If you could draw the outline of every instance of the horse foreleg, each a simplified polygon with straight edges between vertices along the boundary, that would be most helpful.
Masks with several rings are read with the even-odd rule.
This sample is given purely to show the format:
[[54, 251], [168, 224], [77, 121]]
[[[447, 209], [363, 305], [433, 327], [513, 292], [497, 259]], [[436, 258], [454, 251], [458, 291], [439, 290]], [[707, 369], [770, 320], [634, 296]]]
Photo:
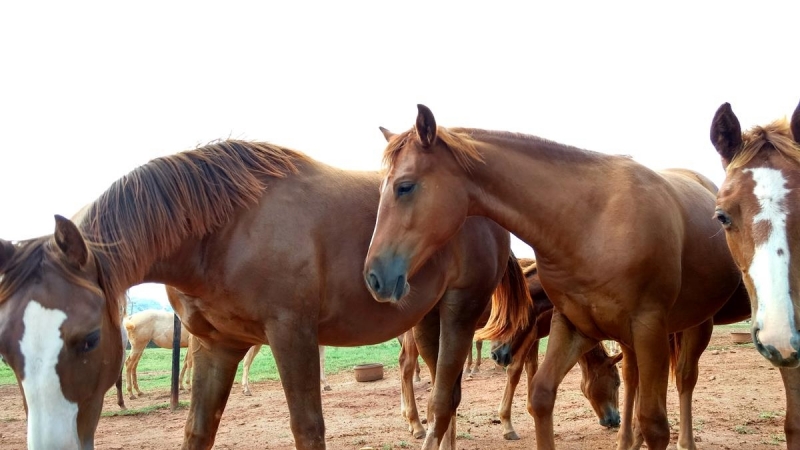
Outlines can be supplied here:
[[117, 396], [118, 403], [119, 407], [123, 410], [127, 410], [124, 400], [122, 385], [123, 372], [121, 370], [118, 378], [115, 384]]
[[[519, 358], [513, 359], [506, 371], [507, 379], [503, 396], [498, 409], [498, 413], [503, 431], [503, 438], [507, 440], [519, 440], [519, 436], [515, 431], [511, 419], [511, 413], [514, 394], [524, 369], [528, 369], [530, 356], [530, 353], [534, 352], [538, 353], [539, 340], [536, 340], [531, 348], [524, 358]], [[530, 370], [527, 371], [529, 378], [532, 376]], [[533, 374], [536, 371], [534, 362]], [[527, 386], [530, 388], [530, 381]]]
[[639, 374], [639, 384], [637, 408], [638, 412], [637, 417], [645, 442], [649, 450], [664, 450], [668, 446], [670, 437], [669, 426], [666, 413], [666, 393], [668, 384], [669, 368], [669, 348], [668, 335], [663, 315], [656, 315], [649, 317], [638, 317], [632, 325], [632, 341], [637, 358]]
[[323, 390], [328, 391], [332, 390], [326, 379], [325, 372], [325, 346], [319, 345], [320, 361], [320, 373], [322, 388]]
[[250, 348], [244, 357], [243, 368], [242, 382], [243, 394], [247, 396], [251, 396], [252, 395], [249, 384], [249, 376], [250, 368], [255, 357], [261, 349], [262, 345], [255, 345]]
[[420, 421], [417, 408], [412, 378], [419, 355], [412, 329], [400, 336], [401, 348], [399, 356], [399, 362], [401, 378], [401, 414], [408, 423], [408, 429], [416, 439], [421, 439], [425, 436], [426, 432]]
[[693, 392], [698, 379], [698, 363], [701, 356], [710, 341], [713, 330], [713, 321], [709, 320], [704, 323], [675, 335], [673, 343], [679, 351], [677, 358], [677, 366], [673, 368], [677, 390], [679, 394], [680, 412], [679, 437], [677, 446], [678, 450], [697, 450], [693, 434], [692, 403]]
[[225, 346], [212, 342], [205, 341], [198, 344], [193, 357], [196, 369], [194, 371], [189, 412], [186, 422], [184, 440], [181, 449], [188, 450], [203, 450], [212, 448], [221, 417], [228, 399], [238, 366], [247, 348]]
[[293, 320], [283, 320], [266, 323], [267, 338], [273, 353], [283, 387], [289, 411], [291, 429], [297, 450], [324, 450], [326, 446], [319, 375], [320, 371], [318, 339], [316, 333], [317, 323], [304, 323], [296, 316]]
[[482, 355], [481, 356], [482, 350], [482, 345], [483, 341], [479, 340], [475, 342], [475, 346], [476, 356], [475, 363], [474, 367], [472, 371], [473, 374], [476, 373], [480, 372], [481, 359]]
[[532, 414], [534, 418], [537, 446], [537, 450], [551, 450], [555, 449], [554, 434], [553, 413], [558, 387], [568, 372], [577, 362], [581, 355], [598, 343], [577, 332], [574, 326], [565, 316], [554, 310], [550, 330], [550, 336], [544, 361], [533, 378]]
[[624, 391], [623, 408], [620, 429], [618, 433], [617, 444], [617, 450], [630, 450], [634, 448], [638, 449], [641, 443], [634, 444], [638, 437], [634, 435], [634, 420], [635, 414], [634, 409], [636, 402], [636, 397], [638, 390], [638, 368], [635, 353], [627, 347], [620, 347], [623, 354], [622, 365], [622, 374], [624, 385]]
[[[428, 420], [428, 431], [422, 450], [447, 449], [454, 449], [456, 445], [456, 411], [461, 399], [461, 381], [464, 363], [471, 349], [474, 332], [477, 323], [491, 296], [482, 297], [471, 294], [465, 297], [462, 290], [445, 294], [440, 302], [438, 310], [439, 319], [438, 324], [432, 324], [434, 315], [429, 313], [424, 320], [413, 329], [420, 353], [429, 367], [436, 365], [436, 373], [429, 402]], [[448, 356], [438, 360], [439, 354]]]
[[419, 382], [421, 381], [420, 372], [421, 374], [421, 369], [418, 358], [414, 362], [414, 368], [415, 366], [414, 373], [414, 382]]
[[784, 429], [785, 430], [787, 450], [800, 450], [800, 368], [790, 369], [781, 367], [780, 372], [784, 383], [786, 398], [786, 409]]
[[471, 374], [473, 362], [472, 353], [472, 343], [471, 341], [469, 351], [467, 355], [466, 365], [464, 370], [464, 374], [469, 375]]

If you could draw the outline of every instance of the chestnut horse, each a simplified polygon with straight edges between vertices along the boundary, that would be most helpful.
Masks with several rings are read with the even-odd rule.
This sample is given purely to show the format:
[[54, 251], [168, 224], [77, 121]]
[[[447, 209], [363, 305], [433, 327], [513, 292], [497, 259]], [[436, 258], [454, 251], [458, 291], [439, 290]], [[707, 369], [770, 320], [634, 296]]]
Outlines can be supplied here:
[[[741, 284], [741, 278], [725, 242], [719, 223], [709, 219], [714, 207], [714, 197], [703, 184], [681, 172], [655, 172], [626, 157], [590, 152], [531, 136], [474, 129], [437, 127], [432, 111], [419, 104], [416, 126], [398, 136], [383, 130], [389, 142], [383, 157], [388, 169], [382, 185], [379, 211], [363, 274], [374, 296], [381, 301], [402, 300], [409, 291], [407, 280], [461, 227], [468, 215], [488, 216], [530, 245], [535, 252], [541, 282], [554, 305], [550, 339], [544, 361], [534, 377], [533, 411], [538, 449], [554, 448], [553, 409], [558, 386], [578, 358], [601, 340], [614, 340], [622, 344], [624, 379], [638, 381], [638, 421], [649, 449], [665, 450], [671, 437], [665, 409], [669, 367], [669, 334], [695, 327], [711, 319]], [[632, 418], [624, 413], [618, 448], [629, 448], [634, 439], [624, 422]], [[504, 314], [494, 315], [489, 324], [503, 322]]]
[[[325, 449], [325, 436], [319, 385], [318, 345], [356, 346], [383, 342], [420, 323], [417, 343], [434, 379], [429, 410], [433, 415], [431, 442], [452, 446], [455, 436], [454, 413], [460, 399], [460, 378], [476, 322], [496, 288], [503, 291], [511, 309], [524, 311], [530, 301], [519, 266], [509, 257], [510, 233], [488, 219], [471, 218], [413, 279], [415, 291], [403, 301], [379, 303], [373, 300], [360, 275], [377, 214], [381, 176], [378, 172], [343, 171], [318, 162], [298, 152], [266, 143], [227, 140], [148, 162], [117, 181], [94, 202], [78, 224], [56, 215], [55, 234], [15, 243], [0, 241], [0, 351], [16, 374], [28, 409], [28, 448], [91, 448], [105, 393], [118, 377], [122, 357], [118, 297], [130, 287], [143, 282], [157, 282], [175, 287], [189, 296], [172, 307], [201, 344], [194, 352], [193, 386], [183, 445], [183, 449], [211, 449], [240, 361], [252, 345], [269, 344], [275, 357], [288, 405], [291, 427], [297, 449]], [[437, 365], [438, 353], [450, 356]]]
[[712, 121], [710, 136], [726, 171], [726, 177], [717, 196], [715, 217], [721, 224], [734, 259], [741, 270], [751, 302], [753, 342], [760, 353], [780, 370], [786, 393], [785, 433], [788, 449], [800, 449], [800, 330], [800, 280], [797, 275], [800, 265], [800, 209], [800, 103], [796, 108], [789, 123], [784, 119], [765, 126], [756, 126], [743, 133], [739, 121], [729, 104], [725, 103], [719, 107]]
[[[524, 353], [520, 353], [510, 366], [507, 358], [500, 357], [493, 351], [492, 358], [501, 365], [508, 366], [505, 391], [498, 410], [503, 430], [503, 437], [507, 440], [518, 440], [520, 436], [515, 432], [511, 419], [511, 411], [514, 393], [519, 382], [524, 367], [528, 377], [528, 409], [531, 404], [531, 379], [536, 371], [538, 364], [539, 339], [548, 335], [553, 306], [545, 294], [537, 275], [535, 263], [532, 259], [520, 258], [518, 262], [523, 269], [529, 291], [533, 300], [528, 332], [520, 335], [525, 338]], [[621, 358], [621, 354], [611, 358], [602, 345], [597, 345], [581, 357], [578, 362], [582, 370], [582, 393], [589, 400], [603, 427], [619, 427], [618, 394], [620, 379], [616, 364]], [[417, 352], [412, 329], [404, 334], [401, 344], [400, 366], [401, 372], [401, 414], [409, 423], [409, 430], [417, 440], [426, 434], [417, 411], [411, 374], [413, 370], [411, 364], [417, 361]], [[476, 326], [483, 327], [488, 321], [491, 311], [490, 306], [484, 312]]]
[[[543, 288], [539, 279], [537, 267], [534, 260], [520, 258], [519, 262], [522, 267], [533, 302], [530, 312], [528, 327], [519, 331], [510, 343], [493, 342], [492, 359], [497, 363], [507, 367], [507, 382], [503, 397], [498, 411], [503, 429], [503, 437], [508, 440], [520, 439], [511, 422], [511, 409], [514, 394], [524, 368], [527, 379], [527, 408], [531, 416], [533, 400], [532, 379], [537, 371], [540, 339], [549, 335], [553, 306]], [[581, 392], [588, 399], [602, 427], [618, 427], [620, 423], [618, 392], [620, 384], [620, 378], [617, 364], [622, 358], [621, 352], [611, 357], [603, 344], [599, 343], [581, 356], [578, 361], [582, 373]], [[477, 333], [479, 337], [483, 334], [482, 330]]]

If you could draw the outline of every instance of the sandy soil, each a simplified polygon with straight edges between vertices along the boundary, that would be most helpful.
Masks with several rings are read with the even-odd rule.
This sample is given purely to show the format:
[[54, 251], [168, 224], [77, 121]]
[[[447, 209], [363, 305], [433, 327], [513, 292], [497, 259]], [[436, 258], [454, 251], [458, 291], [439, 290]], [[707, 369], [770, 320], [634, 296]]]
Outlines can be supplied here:
[[[728, 330], [717, 330], [702, 360], [694, 407], [696, 438], [701, 449], [766, 449], [785, 448], [783, 425], [785, 406], [780, 374], [750, 347], [732, 345]], [[399, 413], [399, 386], [397, 369], [387, 371], [383, 380], [369, 383], [357, 383], [349, 371], [328, 377], [333, 391], [322, 393], [328, 449], [359, 449], [369, 445], [376, 449], [417, 448], [422, 444], [410, 435]], [[512, 418], [521, 441], [503, 441], [495, 413], [506, 380], [502, 370], [490, 370], [490, 363], [484, 363], [482, 371], [464, 382], [462, 403], [458, 415], [459, 449], [535, 449], [533, 420], [525, 410], [524, 379], [516, 394]], [[241, 395], [241, 386], [236, 384], [223, 416], [214, 448], [221, 449], [294, 449], [285, 398], [279, 382], [264, 382], [253, 385], [253, 397]], [[97, 449], [161, 449], [180, 448], [187, 409], [170, 412], [162, 409], [144, 415], [101, 418], [95, 443]], [[560, 449], [615, 449], [616, 431], [602, 428], [579, 390], [579, 370], [576, 366], [568, 375], [559, 392], [556, 407], [556, 443]], [[25, 449], [25, 418], [17, 386], [1, 386], [0, 391], [0, 449]], [[668, 414], [673, 433], [671, 448], [675, 448], [678, 426], [677, 394], [672, 383], [668, 398]], [[168, 391], [149, 392], [143, 398], [127, 401], [129, 409], [168, 402]], [[423, 367], [423, 381], [416, 384], [416, 395], [423, 417], [430, 385], [427, 370]], [[105, 411], [119, 410], [113, 397], [108, 396]], [[188, 400], [188, 394], [182, 394], [182, 400]]]

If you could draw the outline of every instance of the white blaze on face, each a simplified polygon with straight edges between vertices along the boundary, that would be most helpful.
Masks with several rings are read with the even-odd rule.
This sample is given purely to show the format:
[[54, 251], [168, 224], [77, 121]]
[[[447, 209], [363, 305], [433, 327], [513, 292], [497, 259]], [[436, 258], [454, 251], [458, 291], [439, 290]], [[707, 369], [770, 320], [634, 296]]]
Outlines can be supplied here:
[[28, 450], [78, 450], [80, 446], [77, 430], [77, 421], [78, 405], [67, 400], [62, 393], [60, 380], [56, 370], [59, 354], [63, 346], [60, 327], [67, 317], [63, 311], [45, 308], [35, 300], [31, 300], [25, 310], [23, 317], [24, 331], [20, 343], [20, 350], [24, 358], [24, 377], [21, 383], [23, 387], [28, 409]]
[[772, 346], [786, 358], [796, 351], [791, 347], [791, 339], [797, 333], [789, 281], [789, 272], [790, 258], [786, 227], [788, 213], [785, 207], [786, 197], [789, 191], [786, 187], [786, 180], [779, 170], [768, 168], [755, 168], [744, 170], [751, 173], [755, 184], [753, 192], [760, 205], [760, 211], [754, 218], [754, 226], [761, 221], [768, 222], [770, 231], [767, 240], [756, 246], [749, 273], [754, 285], [758, 302], [758, 309], [755, 321], [759, 330], [758, 339], [765, 346]]

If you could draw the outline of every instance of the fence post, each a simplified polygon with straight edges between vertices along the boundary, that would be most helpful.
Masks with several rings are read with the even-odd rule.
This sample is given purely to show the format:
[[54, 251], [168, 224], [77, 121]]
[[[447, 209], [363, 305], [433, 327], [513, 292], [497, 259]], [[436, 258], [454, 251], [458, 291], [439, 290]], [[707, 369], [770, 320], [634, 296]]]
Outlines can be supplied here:
[[181, 337], [181, 323], [177, 314], [174, 314], [174, 324], [173, 343], [172, 364], [171, 393], [170, 406], [172, 411], [175, 411], [178, 405], [179, 391], [179, 380]]

